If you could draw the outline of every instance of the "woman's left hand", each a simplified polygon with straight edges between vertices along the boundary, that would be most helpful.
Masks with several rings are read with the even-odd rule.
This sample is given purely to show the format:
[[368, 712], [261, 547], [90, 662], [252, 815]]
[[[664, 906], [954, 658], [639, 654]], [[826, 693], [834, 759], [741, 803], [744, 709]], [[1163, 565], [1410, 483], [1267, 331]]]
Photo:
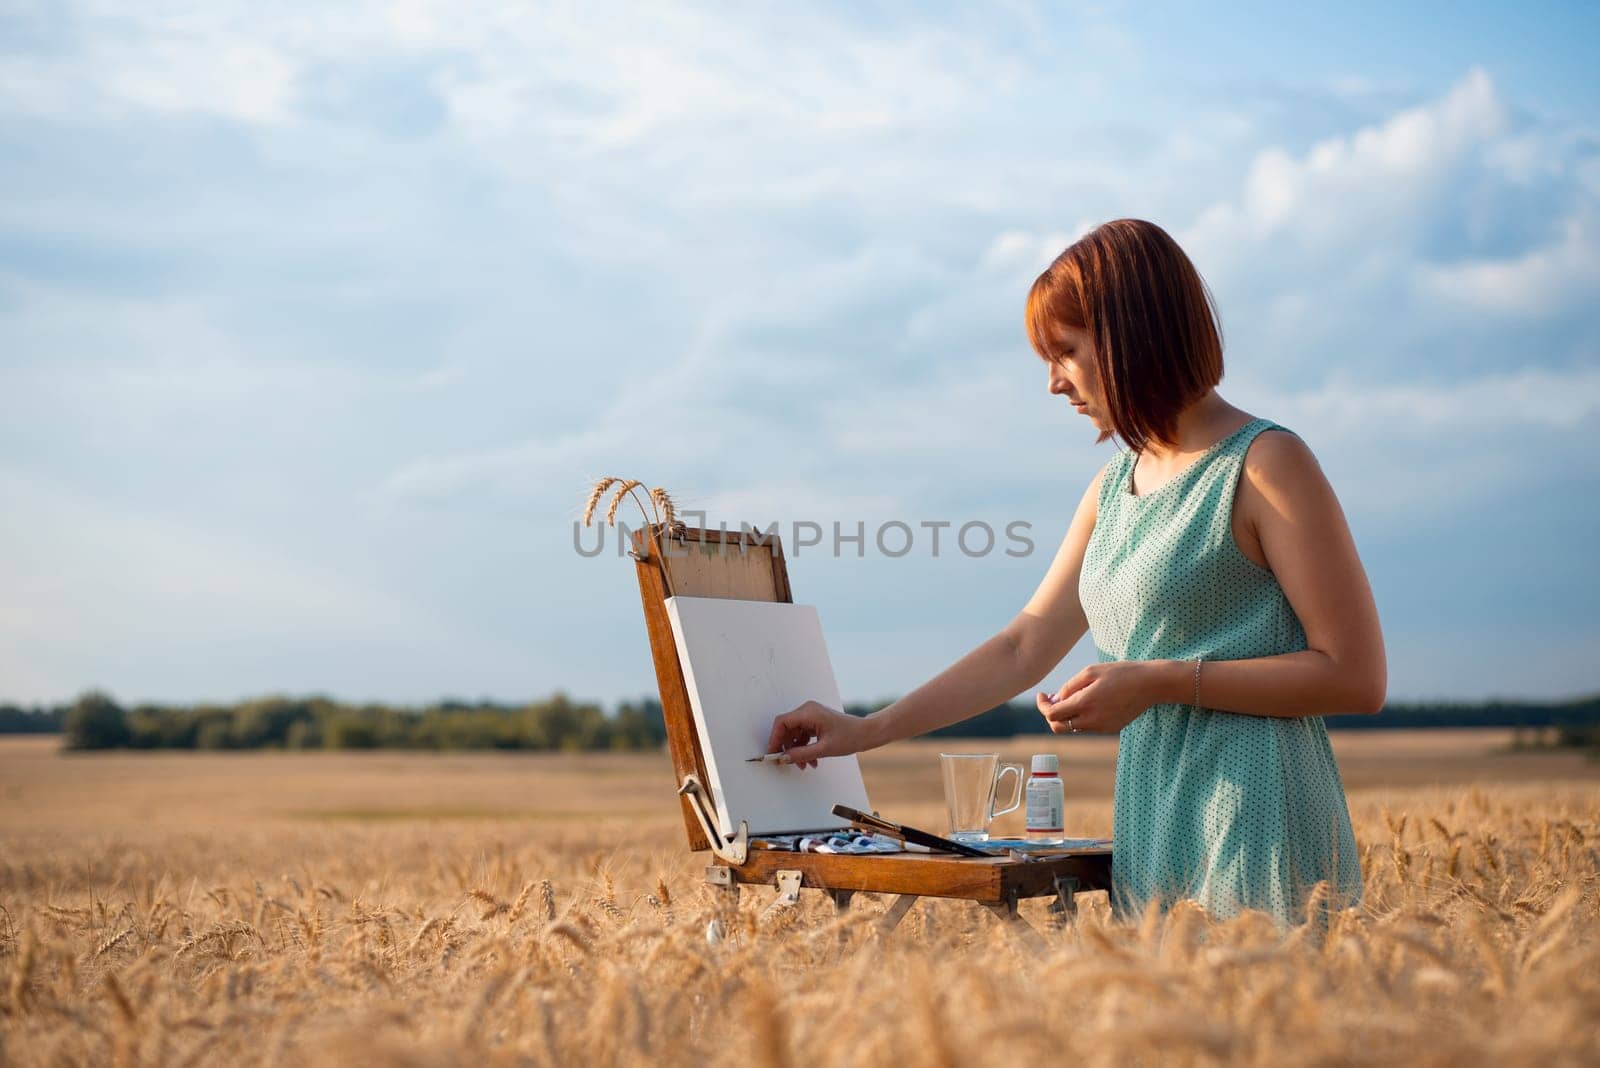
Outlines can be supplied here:
[[1151, 706], [1149, 663], [1138, 661], [1112, 661], [1088, 665], [1071, 678], [1054, 696], [1042, 691], [1036, 695], [1037, 707], [1055, 733], [1116, 733]]

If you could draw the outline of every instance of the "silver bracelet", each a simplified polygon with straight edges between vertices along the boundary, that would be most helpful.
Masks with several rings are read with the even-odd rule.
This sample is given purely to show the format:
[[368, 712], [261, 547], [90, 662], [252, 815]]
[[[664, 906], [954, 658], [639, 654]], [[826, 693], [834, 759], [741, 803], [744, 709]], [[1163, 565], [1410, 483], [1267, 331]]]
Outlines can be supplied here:
[[1197, 657], [1195, 662], [1194, 681], [1194, 699], [1193, 704], [1197, 709], [1199, 706], [1199, 689], [1201, 666], [1204, 657]]

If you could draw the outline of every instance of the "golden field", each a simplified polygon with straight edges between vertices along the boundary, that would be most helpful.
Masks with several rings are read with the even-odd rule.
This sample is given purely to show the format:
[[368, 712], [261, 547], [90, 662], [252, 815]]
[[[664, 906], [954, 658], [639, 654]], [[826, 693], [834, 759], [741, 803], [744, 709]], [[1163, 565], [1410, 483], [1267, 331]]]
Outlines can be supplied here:
[[[734, 1060], [758, 1064], [1019, 1063], [1030, 1057], [1098, 1064], [1600, 1063], [1600, 765], [1573, 753], [1505, 752], [1505, 731], [1336, 733], [1368, 886], [1364, 904], [1341, 915], [1326, 939], [1278, 935], [1261, 916], [1215, 926], [1189, 908], [1127, 926], [1110, 921], [1103, 893], [1082, 895], [1078, 924], [1060, 934], [1048, 927], [1043, 899], [1021, 911], [1050, 937], [1042, 956], [1018, 943], [980, 906], [924, 899], [886, 939], [873, 932], [887, 901], [865, 894], [841, 917], [822, 894], [806, 892], [799, 907], [762, 916], [775, 891], [748, 888], [727, 940], [707, 943], [713, 901], [702, 877], [708, 854], [687, 854], [667, 756], [656, 754], [59, 754], [50, 739], [0, 739], [0, 1064], [550, 1064]], [[986, 745], [1018, 760], [1037, 748], [1063, 754], [1071, 835], [1110, 833], [1113, 740], [1048, 738]], [[862, 756], [872, 801], [886, 816], [941, 827], [936, 743], [913, 742]], [[1020, 831], [1020, 813], [995, 828]]]

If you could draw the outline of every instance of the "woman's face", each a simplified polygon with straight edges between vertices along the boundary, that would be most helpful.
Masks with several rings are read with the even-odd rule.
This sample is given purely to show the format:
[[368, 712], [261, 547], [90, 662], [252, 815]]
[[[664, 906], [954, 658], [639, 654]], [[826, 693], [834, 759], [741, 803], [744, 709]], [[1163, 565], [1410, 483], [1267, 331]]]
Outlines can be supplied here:
[[1088, 416], [1096, 425], [1100, 425], [1104, 417], [1104, 409], [1092, 338], [1086, 330], [1058, 325], [1055, 352], [1056, 359], [1048, 362], [1049, 392], [1067, 397], [1079, 413]]

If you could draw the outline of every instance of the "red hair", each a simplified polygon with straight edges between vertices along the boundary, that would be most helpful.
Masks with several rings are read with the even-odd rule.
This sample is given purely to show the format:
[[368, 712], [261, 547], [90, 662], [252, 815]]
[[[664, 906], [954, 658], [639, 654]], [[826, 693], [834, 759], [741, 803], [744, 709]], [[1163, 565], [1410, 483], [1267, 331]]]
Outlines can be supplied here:
[[1119, 218], [1097, 227], [1065, 249], [1032, 284], [1026, 301], [1025, 326], [1031, 346], [1045, 360], [1056, 361], [1056, 326], [1070, 326], [1090, 333], [1111, 429], [1102, 431], [1097, 444], [1115, 432], [1133, 451], [1141, 451], [1153, 440], [1175, 447], [1177, 414], [1221, 380], [1223, 371], [1221, 327], [1211, 293], [1188, 257], [1167, 232], [1149, 221]]

